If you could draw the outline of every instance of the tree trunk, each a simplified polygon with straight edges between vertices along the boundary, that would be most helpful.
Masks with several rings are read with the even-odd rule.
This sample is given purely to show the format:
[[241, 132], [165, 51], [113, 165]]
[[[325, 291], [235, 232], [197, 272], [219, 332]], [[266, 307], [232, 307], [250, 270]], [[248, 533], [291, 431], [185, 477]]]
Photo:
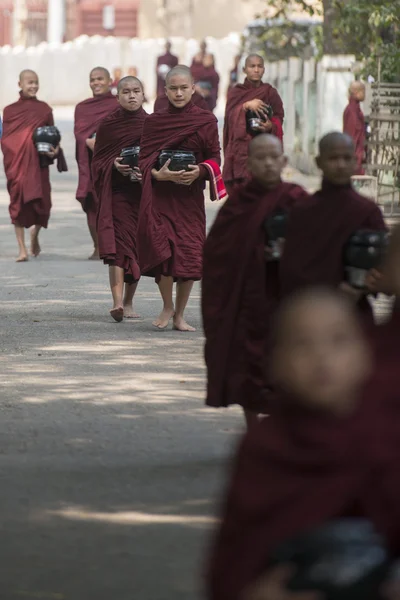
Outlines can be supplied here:
[[[337, 29], [338, 4], [337, 0], [323, 0], [324, 19], [323, 28], [324, 39], [323, 42], [323, 48], [324, 54], [334, 55], [343, 53], [343, 41], [340, 36], [340, 33]], [[350, 0], [341, 0], [339, 4], [345, 4]]]

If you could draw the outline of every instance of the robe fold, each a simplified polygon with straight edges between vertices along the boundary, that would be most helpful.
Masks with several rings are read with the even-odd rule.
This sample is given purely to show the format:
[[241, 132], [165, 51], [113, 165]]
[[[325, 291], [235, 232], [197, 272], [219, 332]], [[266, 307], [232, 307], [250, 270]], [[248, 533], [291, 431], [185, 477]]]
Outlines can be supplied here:
[[222, 523], [214, 543], [209, 564], [207, 582], [207, 600], [242, 600], [244, 591], [268, 570], [271, 554], [280, 544], [303, 532], [337, 518], [356, 517], [369, 519], [386, 540], [393, 556], [398, 557], [400, 552], [400, 480], [398, 476], [398, 465], [390, 461], [380, 452], [376, 437], [376, 417], [380, 409], [378, 397], [373, 403], [364, 398], [352, 415], [341, 417], [331, 416], [303, 409], [284, 395], [280, 395], [271, 411], [271, 415], [244, 437], [237, 455], [223, 508]]
[[199, 280], [202, 276], [202, 257], [206, 231], [204, 197], [204, 179], [208, 176], [206, 167], [200, 167], [200, 178], [190, 186], [179, 185], [171, 182], [158, 182], [152, 179], [151, 170], [155, 168], [160, 151], [164, 149], [182, 149], [194, 152], [197, 164], [209, 159], [220, 165], [220, 150], [216, 117], [210, 113], [201, 109], [190, 102], [184, 108], [178, 109], [170, 105], [167, 111], [152, 114], [146, 120], [140, 145], [140, 166], [143, 176], [142, 195], [137, 236], [140, 266], [143, 274], [158, 277], [163, 275], [185, 280]]
[[214, 110], [217, 104], [220, 78], [214, 66], [204, 66], [203, 63], [193, 60], [191, 67], [191, 71], [195, 84], [199, 82], [207, 83], [211, 86], [209, 94], [204, 99], [210, 111]]
[[96, 132], [98, 126], [103, 119], [116, 109], [117, 103], [115, 96], [110, 92], [102, 95], [89, 98], [76, 105], [75, 112], [75, 119], [74, 132], [76, 140], [76, 151], [75, 155], [78, 166], [78, 185], [76, 193], [76, 199], [81, 202], [83, 210], [87, 215], [91, 227], [95, 228], [98, 208], [98, 201], [93, 189], [91, 174], [92, 151], [86, 146], [86, 141], [92, 134]]
[[364, 115], [361, 109], [360, 102], [353, 98], [351, 98], [348, 105], [345, 110], [343, 116], [343, 132], [349, 135], [353, 139], [355, 146], [355, 150], [357, 161], [357, 168], [356, 175], [363, 175], [365, 172], [362, 166], [365, 157], [366, 137], [366, 128]]
[[244, 83], [235, 85], [228, 92], [225, 115], [223, 139], [224, 161], [223, 177], [226, 184], [231, 188], [237, 182], [241, 183], [250, 178], [247, 168], [248, 145], [252, 138], [246, 129], [246, 113], [243, 109], [243, 103], [259, 98], [272, 107], [273, 113], [271, 120], [273, 127], [271, 133], [283, 140], [283, 129], [284, 111], [282, 101], [276, 89], [269, 84], [263, 83], [257, 88], [246, 79]]
[[157, 89], [156, 93], [157, 97], [164, 95], [165, 85], [165, 76], [163, 77], [159, 72], [159, 67], [162, 65], [167, 65], [171, 69], [178, 65], [179, 61], [177, 57], [170, 52], [167, 52], [163, 55], [158, 57], [157, 62], [156, 74], [157, 80]]
[[279, 299], [278, 262], [266, 262], [264, 249], [268, 241], [264, 228], [264, 220], [277, 210], [290, 210], [294, 204], [308, 201], [309, 196], [301, 187], [294, 184], [281, 183], [273, 190], [268, 191], [252, 179], [248, 184], [237, 188], [220, 210], [207, 238], [204, 251], [204, 269], [202, 285], [202, 304], [203, 324], [206, 338], [205, 357], [208, 373], [207, 404], [216, 408], [238, 403], [248, 410], [265, 412], [267, 400], [260, 391], [268, 385], [266, 354], [268, 350], [271, 321]]
[[[1, 143], [4, 159], [4, 167], [7, 180], [7, 187], [10, 197], [9, 211], [12, 224], [28, 228], [34, 225], [38, 225], [47, 228], [51, 210], [51, 189], [48, 166], [53, 163], [52, 159], [39, 155], [32, 138], [34, 132], [39, 126], [54, 125], [52, 110], [49, 105], [35, 98], [26, 98], [21, 95], [18, 101], [6, 107], [3, 114], [3, 134]], [[62, 150], [60, 148], [57, 160], [58, 171], [66, 171], [67, 167]]]
[[[343, 255], [345, 246], [352, 234], [361, 229], [385, 230], [386, 226], [380, 209], [373, 201], [357, 193], [350, 185], [340, 186], [324, 181], [321, 190], [314, 194], [307, 206], [296, 208], [291, 212], [287, 230], [284, 253], [280, 263], [280, 280], [283, 295], [287, 295], [299, 288], [314, 285], [337, 287], [346, 279]], [[365, 295], [357, 305], [371, 324], [373, 317], [372, 309]]]
[[[154, 112], [157, 112], [167, 110], [170, 104], [167, 96], [164, 91], [163, 95], [158, 96], [155, 101], [154, 106]], [[192, 99], [193, 104], [204, 110], [210, 110], [208, 105], [204, 98], [197, 92], [194, 92]]]
[[138, 263], [136, 244], [136, 236], [141, 194], [141, 185], [137, 182], [131, 182], [129, 178], [121, 175], [113, 166], [115, 158], [119, 156], [123, 148], [139, 145], [144, 123], [147, 113], [141, 108], [133, 113], [119, 107], [102, 121], [97, 129], [96, 144], [92, 164], [92, 172], [94, 189], [99, 202], [99, 209], [97, 219], [97, 230], [100, 256], [105, 264], [118, 266], [125, 270], [125, 282], [130, 283], [138, 281], [140, 277], [140, 269]]

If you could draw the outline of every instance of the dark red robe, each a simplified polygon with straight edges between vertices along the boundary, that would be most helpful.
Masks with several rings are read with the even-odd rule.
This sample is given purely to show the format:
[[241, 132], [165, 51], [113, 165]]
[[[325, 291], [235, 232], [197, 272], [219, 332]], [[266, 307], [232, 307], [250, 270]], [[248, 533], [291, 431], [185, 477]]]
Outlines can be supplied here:
[[79, 175], [76, 197], [81, 203], [83, 209], [87, 215], [91, 227], [95, 228], [98, 208], [98, 202], [93, 189], [91, 174], [91, 167], [92, 153], [86, 145], [86, 139], [90, 138], [92, 134], [96, 133], [98, 126], [103, 119], [116, 109], [117, 105], [116, 97], [110, 92], [102, 95], [89, 98], [81, 102], [76, 106], [75, 113], [75, 121], [74, 132], [76, 140], [76, 157]]
[[271, 105], [273, 112], [272, 123], [273, 127], [271, 133], [282, 139], [284, 134], [282, 128], [284, 117], [284, 111], [282, 101], [276, 89], [269, 84], [263, 83], [257, 88], [246, 79], [243, 84], [238, 84], [229, 89], [227, 99], [225, 115], [223, 140], [224, 162], [223, 177], [229, 192], [235, 184], [242, 183], [250, 177], [247, 168], [248, 145], [252, 138], [246, 128], [246, 113], [243, 109], [243, 103], [259, 98], [267, 104]]
[[167, 65], [171, 69], [176, 66], [177, 66], [179, 62], [178, 57], [169, 52], [168, 52], [163, 55], [158, 57], [157, 62], [156, 74], [157, 80], [157, 97], [164, 95], [165, 82], [165, 78], [159, 74], [158, 69], [161, 65]]
[[136, 236], [141, 194], [141, 185], [137, 182], [131, 182], [129, 177], [124, 177], [113, 167], [115, 158], [119, 156], [122, 149], [139, 145], [144, 123], [147, 113], [141, 108], [133, 113], [119, 107], [101, 122], [97, 130], [96, 142], [92, 165], [93, 184], [99, 203], [99, 209], [97, 221], [97, 230], [100, 256], [105, 264], [118, 266], [125, 270], [125, 282], [130, 283], [138, 281], [140, 277], [140, 269], [138, 263], [136, 244]]
[[[154, 106], [154, 112], [165, 111], [163, 110], [168, 110], [169, 104], [169, 100], [164, 91], [163, 95], [158, 96], [155, 101]], [[194, 92], [192, 99], [193, 104], [205, 110], [209, 110], [209, 106], [203, 97], [198, 93]]]
[[208, 570], [208, 600], [242, 600], [244, 591], [268, 571], [271, 553], [282, 543], [302, 532], [341, 517], [358, 517], [370, 519], [375, 527], [385, 538], [394, 556], [400, 556], [400, 481], [397, 465], [380, 452], [375, 424], [379, 406], [379, 397], [373, 402], [364, 399], [353, 414], [342, 418], [307, 411], [283, 395], [276, 402], [270, 417], [266, 418], [245, 437], [238, 452], [223, 508], [223, 520], [214, 544]]
[[[350, 184], [346, 186], [338, 186], [324, 181], [321, 190], [315, 193], [307, 206], [296, 208], [292, 211], [287, 228], [284, 253], [280, 265], [280, 278], [283, 295], [287, 295], [299, 288], [312, 285], [323, 285], [337, 287], [345, 280], [345, 275], [343, 254], [344, 248], [350, 237], [356, 231], [362, 229], [385, 230], [386, 226], [380, 209], [373, 201], [357, 193]], [[365, 315], [368, 321], [372, 321], [372, 309], [366, 297], [359, 301], [359, 308]]]
[[294, 184], [280, 183], [273, 191], [267, 191], [253, 179], [243, 187], [238, 187], [220, 210], [207, 238], [204, 254], [204, 269], [202, 287], [202, 302], [203, 324], [206, 338], [205, 357], [208, 373], [207, 404], [216, 408], [238, 403], [248, 410], [262, 412], [267, 409], [267, 400], [260, 391], [268, 385], [265, 355], [269, 344], [270, 324], [279, 299], [278, 262], [266, 262], [264, 249], [268, 241], [264, 229], [264, 220], [276, 210], [289, 210], [296, 203], [308, 200], [309, 196], [301, 187]]
[[199, 280], [202, 276], [202, 256], [206, 230], [204, 200], [204, 186], [208, 173], [205, 167], [200, 166], [200, 178], [190, 186], [178, 185], [171, 182], [158, 182], [151, 178], [151, 170], [156, 167], [160, 151], [164, 149], [181, 149], [193, 151], [198, 164], [210, 158], [220, 165], [220, 149], [216, 117], [209, 112], [201, 109], [190, 102], [184, 108], [178, 109], [170, 105], [168, 111], [154, 113], [146, 119], [141, 140], [140, 167], [143, 174], [142, 197], [139, 216], [138, 237], [139, 260], [142, 273], [158, 277], [163, 275], [185, 280]]
[[208, 106], [209, 110], [213, 111], [217, 104], [220, 78], [214, 66], [204, 66], [202, 62], [200, 62], [193, 60], [191, 67], [191, 71], [195, 83], [202, 82], [208, 83], [211, 87], [210, 92], [205, 98], [205, 100]]
[[[9, 210], [12, 224], [27, 228], [37, 225], [47, 228], [51, 210], [51, 190], [48, 165], [54, 162], [44, 156], [40, 158], [32, 138], [34, 132], [39, 126], [54, 125], [52, 110], [49, 105], [35, 98], [26, 98], [20, 94], [19, 100], [4, 109], [3, 118], [3, 132], [1, 143], [4, 159], [4, 166], [10, 200]], [[58, 171], [66, 171], [67, 167], [61, 148], [57, 159]]]
[[357, 160], [357, 170], [355, 174], [359, 175], [363, 175], [365, 172], [362, 166], [365, 158], [366, 134], [366, 128], [364, 116], [360, 106], [360, 102], [353, 98], [351, 98], [343, 114], [343, 132], [349, 135], [354, 141]]

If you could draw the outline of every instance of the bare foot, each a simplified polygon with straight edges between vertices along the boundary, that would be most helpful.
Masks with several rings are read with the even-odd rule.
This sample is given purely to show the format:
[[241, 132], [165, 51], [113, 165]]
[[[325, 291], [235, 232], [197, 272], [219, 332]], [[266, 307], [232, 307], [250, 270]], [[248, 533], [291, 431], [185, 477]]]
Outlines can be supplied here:
[[196, 329], [188, 324], [183, 318], [184, 317], [176, 317], [175, 315], [173, 323], [173, 329], [176, 330], [183, 332], [194, 332], [197, 330]]
[[140, 319], [141, 317], [139, 314], [134, 311], [132, 306], [125, 306], [125, 304], [123, 308], [124, 312], [124, 318], [129, 319]]
[[95, 248], [92, 254], [88, 258], [88, 260], [100, 260], [99, 250]]
[[38, 257], [41, 252], [41, 248], [39, 243], [38, 236], [34, 231], [32, 231], [31, 236], [31, 252], [32, 256], [37, 257]]
[[151, 324], [158, 329], [163, 330], [167, 328], [170, 320], [174, 315], [174, 309], [163, 309], [158, 318]]
[[28, 260], [28, 256], [26, 250], [25, 252], [21, 252], [16, 260], [17, 263], [22, 262], [27, 262]]
[[115, 321], [118, 322], [122, 322], [124, 317], [124, 311], [123, 307], [116, 307], [110, 310], [110, 314]]

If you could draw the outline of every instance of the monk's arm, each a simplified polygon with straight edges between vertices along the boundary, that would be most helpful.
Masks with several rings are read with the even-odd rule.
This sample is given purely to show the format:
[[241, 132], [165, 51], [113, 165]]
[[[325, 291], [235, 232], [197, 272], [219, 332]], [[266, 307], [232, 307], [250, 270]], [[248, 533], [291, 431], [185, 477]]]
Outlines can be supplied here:
[[353, 111], [352, 111], [350, 107], [347, 107], [344, 112], [343, 117], [343, 132], [347, 134], [355, 140], [356, 135], [357, 125], [357, 118]]
[[[218, 125], [215, 121], [206, 128], [205, 135], [205, 150], [203, 154], [205, 160], [212, 160], [221, 166], [221, 152], [218, 129]], [[200, 172], [199, 179], [208, 179], [209, 174], [205, 166], [200, 165]]]
[[272, 128], [271, 132], [282, 140], [282, 127], [284, 119], [284, 110], [282, 100], [277, 90], [273, 89], [270, 95], [270, 103], [273, 113], [273, 115], [271, 120], [272, 124]]

